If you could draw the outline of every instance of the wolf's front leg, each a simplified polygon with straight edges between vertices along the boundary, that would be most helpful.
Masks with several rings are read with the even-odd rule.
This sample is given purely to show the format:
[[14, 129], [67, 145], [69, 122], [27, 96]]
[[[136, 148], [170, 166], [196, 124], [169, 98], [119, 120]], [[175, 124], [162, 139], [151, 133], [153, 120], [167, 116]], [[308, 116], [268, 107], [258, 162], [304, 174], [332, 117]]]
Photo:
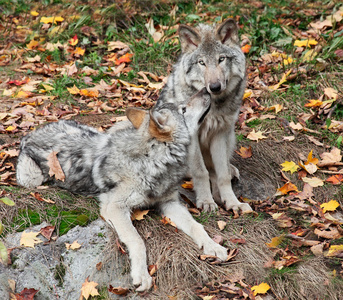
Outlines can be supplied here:
[[229, 162], [231, 155], [233, 146], [235, 142], [234, 131], [232, 130], [228, 136], [226, 132], [220, 133], [213, 137], [210, 147], [211, 156], [214, 168], [215, 173], [216, 185], [218, 189], [221, 200], [224, 204], [227, 210], [232, 209], [238, 211], [239, 209], [245, 212], [252, 211], [251, 207], [246, 203], [241, 203], [237, 198], [234, 193], [232, 189], [231, 180], [233, 176], [238, 174], [233, 174], [234, 172], [239, 174], [238, 170], [233, 166]]
[[134, 285], [138, 286], [137, 291], [144, 291], [149, 289], [152, 285], [152, 279], [148, 272], [146, 250], [144, 242], [136, 230], [131, 221], [129, 208], [118, 204], [113, 196], [108, 194], [101, 194], [99, 198], [101, 202], [101, 209], [100, 211], [103, 218], [116, 230], [120, 240], [127, 246], [131, 263], [131, 275]]
[[188, 163], [193, 181], [195, 194], [196, 194], [196, 206], [203, 209], [205, 211], [215, 211], [218, 207], [213, 198], [211, 193], [210, 180], [209, 173], [204, 162], [204, 159], [202, 155], [197, 135], [192, 137], [192, 141], [190, 146], [189, 155], [189, 161]]
[[180, 229], [192, 238], [199, 248], [203, 248], [204, 253], [208, 255], [213, 255], [224, 261], [227, 259], [227, 249], [221, 246], [212, 240], [208, 235], [204, 229], [202, 225], [195, 221], [185, 206], [182, 205], [177, 199], [177, 195], [175, 195], [175, 200], [170, 200], [172, 201], [162, 203], [160, 206], [162, 214], [166, 216], [171, 219], [171, 221], [175, 223], [178, 229]]

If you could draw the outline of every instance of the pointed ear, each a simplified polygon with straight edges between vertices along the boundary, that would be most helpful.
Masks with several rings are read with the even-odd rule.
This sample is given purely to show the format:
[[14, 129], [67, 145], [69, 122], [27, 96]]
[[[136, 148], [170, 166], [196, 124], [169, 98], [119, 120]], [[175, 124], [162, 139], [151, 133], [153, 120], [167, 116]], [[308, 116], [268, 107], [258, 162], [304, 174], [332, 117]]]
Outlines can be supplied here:
[[173, 140], [172, 135], [172, 128], [169, 126], [168, 121], [168, 116], [164, 115], [163, 115], [157, 111], [150, 111], [149, 134], [150, 132], [151, 136], [162, 142], [169, 142]]
[[239, 43], [238, 30], [238, 28], [236, 24], [236, 21], [232, 19], [229, 19], [225, 21], [218, 27], [217, 32], [217, 37], [223, 44], [227, 44], [225, 43], [232, 41], [236, 43]]
[[148, 112], [141, 109], [130, 107], [126, 109], [126, 115], [129, 120], [137, 130], [141, 125], [143, 123], [144, 119]]
[[196, 29], [186, 25], [181, 24], [180, 26], [179, 24], [178, 32], [181, 45], [181, 49], [183, 53], [190, 52], [194, 51], [198, 46], [200, 44], [201, 38], [198, 31]]

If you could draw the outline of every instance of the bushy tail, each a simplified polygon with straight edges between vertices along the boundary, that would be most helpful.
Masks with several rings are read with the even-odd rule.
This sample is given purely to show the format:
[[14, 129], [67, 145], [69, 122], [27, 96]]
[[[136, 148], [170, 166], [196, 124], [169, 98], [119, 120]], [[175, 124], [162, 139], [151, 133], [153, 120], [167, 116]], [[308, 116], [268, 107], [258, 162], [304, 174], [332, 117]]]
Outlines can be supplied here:
[[33, 188], [38, 186], [42, 184], [44, 181], [44, 177], [41, 170], [31, 157], [23, 153], [21, 153], [18, 158], [17, 166], [16, 171], [16, 175], [17, 183], [22, 186], [29, 188]]

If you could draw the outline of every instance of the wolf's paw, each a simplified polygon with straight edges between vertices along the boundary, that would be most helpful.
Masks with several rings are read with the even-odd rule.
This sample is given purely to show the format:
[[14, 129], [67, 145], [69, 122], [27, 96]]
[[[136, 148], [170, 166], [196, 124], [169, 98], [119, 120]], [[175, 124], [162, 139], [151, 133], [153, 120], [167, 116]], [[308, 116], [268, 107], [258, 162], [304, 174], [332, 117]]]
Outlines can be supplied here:
[[227, 257], [227, 249], [218, 244], [212, 240], [211, 239], [208, 243], [204, 244], [203, 248], [204, 254], [209, 255], [217, 256], [220, 260], [225, 261], [226, 261]]
[[137, 285], [136, 291], [141, 292], [145, 291], [150, 289], [152, 285], [152, 278], [147, 271], [144, 271], [144, 272], [137, 274], [131, 274], [131, 275], [133, 279], [133, 283], [136, 287]]
[[227, 210], [231, 210], [231, 209], [235, 211], [239, 211], [240, 210], [244, 213], [252, 212], [253, 211], [249, 204], [245, 203], [240, 203], [242, 202], [232, 204], [232, 203], [225, 202], [226, 211]]
[[208, 212], [215, 211], [217, 208], [218, 210], [218, 205], [215, 203], [213, 199], [209, 200], [197, 199], [196, 204], [197, 207], [203, 209], [204, 212]]

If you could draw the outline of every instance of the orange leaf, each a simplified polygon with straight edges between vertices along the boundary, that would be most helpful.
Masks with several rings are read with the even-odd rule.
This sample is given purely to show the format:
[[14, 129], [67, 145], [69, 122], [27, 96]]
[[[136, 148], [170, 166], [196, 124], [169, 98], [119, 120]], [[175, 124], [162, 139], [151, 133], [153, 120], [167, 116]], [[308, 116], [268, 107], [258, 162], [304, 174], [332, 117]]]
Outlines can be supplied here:
[[315, 164], [313, 165], [317, 165], [319, 161], [317, 158], [313, 158], [312, 154], [313, 152], [313, 151], [312, 149], [308, 155], [307, 161], [304, 163], [306, 165], [310, 163]]
[[144, 210], [142, 211], [138, 209], [137, 209], [133, 211], [131, 215], [131, 220], [143, 220], [145, 215], [147, 215], [149, 211], [150, 210]]
[[117, 295], [126, 296], [128, 294], [129, 290], [129, 289], [124, 288], [120, 287], [113, 287], [111, 284], [108, 289], [108, 291]]
[[80, 89], [80, 94], [85, 96], [88, 97], [98, 97], [99, 95], [99, 91], [95, 89], [82, 89], [81, 91]]
[[234, 151], [243, 158], [248, 158], [252, 157], [252, 149], [250, 145], [249, 148], [243, 147], [243, 146], [241, 147], [239, 153], [238, 151]]
[[310, 102], [304, 105], [306, 107], [318, 107], [322, 105], [324, 103], [320, 100], [310, 99], [312, 100], [307, 100]]
[[246, 44], [245, 46], [241, 47], [242, 52], [245, 53], [249, 53], [251, 46], [252, 45]]
[[76, 47], [75, 51], [72, 53], [77, 54], [83, 56], [85, 52], [85, 49], [79, 48], [81, 47]]
[[333, 183], [331, 184], [337, 185], [343, 182], [343, 175], [341, 174], [336, 174], [338, 175], [334, 175], [330, 177], [325, 181], [331, 183]]
[[131, 62], [131, 57], [134, 55], [130, 53], [126, 53], [126, 54], [122, 56], [118, 59], [115, 60], [115, 64], [118, 65], [120, 65], [122, 63], [127, 63]]
[[169, 218], [165, 216], [161, 219], [161, 221], [164, 225], [168, 225], [169, 224], [176, 228], [177, 228], [176, 224], [171, 221], [170, 218]]
[[291, 182], [287, 182], [285, 185], [278, 189], [282, 194], [286, 194], [290, 192], [291, 191], [298, 191], [297, 187], [292, 183]]

